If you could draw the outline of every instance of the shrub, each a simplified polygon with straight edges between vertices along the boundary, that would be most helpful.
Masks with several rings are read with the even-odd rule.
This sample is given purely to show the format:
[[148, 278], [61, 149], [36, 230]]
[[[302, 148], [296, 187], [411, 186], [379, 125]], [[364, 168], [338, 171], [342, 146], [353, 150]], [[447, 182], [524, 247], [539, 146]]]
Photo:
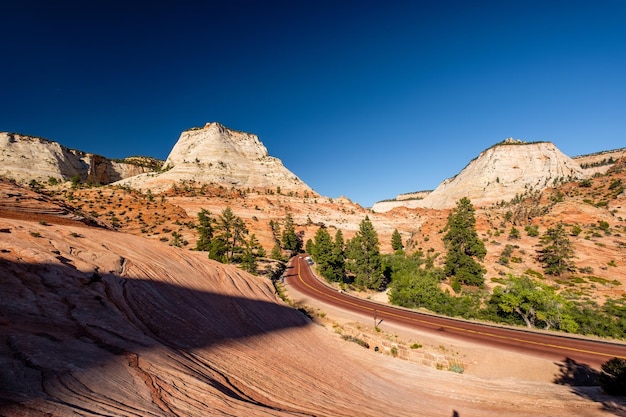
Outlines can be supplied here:
[[626, 395], [626, 359], [618, 358], [613, 358], [605, 362], [601, 367], [601, 372], [598, 378], [599, 384], [608, 395]]
[[525, 230], [528, 236], [532, 237], [536, 237], [539, 236], [539, 231], [537, 226], [526, 225]]
[[363, 340], [349, 335], [342, 335], [342, 339], [356, 343], [361, 346], [366, 348], [369, 349], [369, 344]]

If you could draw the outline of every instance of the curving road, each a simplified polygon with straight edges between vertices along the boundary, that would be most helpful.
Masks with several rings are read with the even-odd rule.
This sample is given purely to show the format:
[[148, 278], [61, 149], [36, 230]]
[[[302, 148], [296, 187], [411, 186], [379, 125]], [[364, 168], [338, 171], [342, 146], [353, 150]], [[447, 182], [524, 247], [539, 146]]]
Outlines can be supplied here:
[[614, 357], [626, 358], [626, 344], [600, 341], [551, 333], [508, 328], [431, 315], [358, 298], [339, 292], [318, 280], [303, 257], [296, 256], [290, 261], [284, 282], [301, 293], [333, 306], [370, 317], [379, 321], [391, 322], [422, 331], [428, 331], [468, 341], [538, 356], [561, 362], [567, 359], [599, 369], [601, 364]]

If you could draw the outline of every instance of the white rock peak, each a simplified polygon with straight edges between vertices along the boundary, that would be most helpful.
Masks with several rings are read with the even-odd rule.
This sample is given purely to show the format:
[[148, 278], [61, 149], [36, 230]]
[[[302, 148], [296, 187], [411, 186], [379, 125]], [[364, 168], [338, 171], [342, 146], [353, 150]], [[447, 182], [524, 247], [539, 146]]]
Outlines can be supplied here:
[[557, 182], [574, 179], [581, 179], [587, 176], [578, 163], [564, 154], [552, 142], [541, 142], [527, 143], [510, 138], [485, 150], [454, 177], [444, 180], [436, 189], [421, 200], [396, 201], [376, 203], [373, 208], [375, 211], [384, 212], [400, 206], [413, 208], [418, 207], [441, 209], [452, 208], [462, 197], [468, 197], [475, 206], [483, 206], [502, 201], [508, 201], [530, 190], [540, 190], [553, 185]]
[[179, 139], [171, 151], [164, 165], [164, 172], [141, 175], [123, 180], [115, 184], [126, 185], [139, 189], [150, 189], [154, 191], [163, 191], [182, 181], [188, 181], [200, 184], [211, 183], [229, 187], [259, 189], [275, 189], [280, 186], [281, 191], [303, 191], [314, 192], [311, 188], [285, 167], [279, 159], [269, 156], [266, 148], [255, 135], [230, 129], [217, 122], [208, 123], [202, 128], [193, 128], [182, 132]]

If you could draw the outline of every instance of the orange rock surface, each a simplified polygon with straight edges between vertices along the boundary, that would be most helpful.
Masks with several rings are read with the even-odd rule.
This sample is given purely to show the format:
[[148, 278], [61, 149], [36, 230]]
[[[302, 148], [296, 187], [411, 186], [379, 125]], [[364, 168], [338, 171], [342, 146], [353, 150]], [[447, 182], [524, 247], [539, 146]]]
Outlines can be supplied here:
[[[169, 246], [158, 240], [100, 227], [47, 198], [2, 181], [0, 212], [0, 360], [2, 364], [0, 415], [15, 416], [117, 415], [168, 416], [244, 415], [393, 416], [525, 416], [537, 413], [554, 416], [578, 415], [603, 416], [625, 408], [600, 393], [598, 388], [577, 389], [548, 382], [526, 380], [518, 376], [489, 378], [447, 372], [408, 363], [342, 341], [277, 298], [269, 280], [208, 260], [205, 254]], [[506, 363], [497, 362], [492, 367], [507, 367]]]

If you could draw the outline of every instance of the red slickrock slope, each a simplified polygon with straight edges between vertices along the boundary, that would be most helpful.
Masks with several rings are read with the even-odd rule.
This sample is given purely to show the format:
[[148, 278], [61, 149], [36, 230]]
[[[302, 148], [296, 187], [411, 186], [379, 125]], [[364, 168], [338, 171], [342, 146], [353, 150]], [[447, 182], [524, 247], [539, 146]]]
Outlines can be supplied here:
[[2, 181], [0, 211], [0, 365], [2, 369], [0, 396], [0, 416], [128, 415], [155, 416], [257, 415], [398, 416], [432, 415], [441, 416], [527, 415], [539, 411], [544, 415], [603, 415], [614, 405], [595, 388], [574, 393], [569, 387], [512, 378], [489, 380], [409, 364], [342, 341], [277, 299], [269, 281], [208, 260], [205, 254], [171, 247], [153, 240], [86, 225], [80, 218], [69, 218], [65, 210], [44, 199], [27, 190]]

